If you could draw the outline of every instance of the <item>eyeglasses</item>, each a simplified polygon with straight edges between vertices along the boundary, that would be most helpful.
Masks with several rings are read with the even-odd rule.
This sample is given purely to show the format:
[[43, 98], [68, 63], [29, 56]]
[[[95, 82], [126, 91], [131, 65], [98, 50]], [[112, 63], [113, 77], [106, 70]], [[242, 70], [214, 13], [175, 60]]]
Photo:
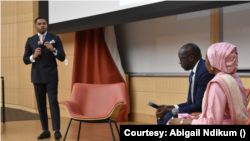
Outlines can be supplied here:
[[190, 55], [184, 56], [186, 57], [181, 57], [180, 60], [181, 61], [186, 58], [192, 55], [191, 53]]

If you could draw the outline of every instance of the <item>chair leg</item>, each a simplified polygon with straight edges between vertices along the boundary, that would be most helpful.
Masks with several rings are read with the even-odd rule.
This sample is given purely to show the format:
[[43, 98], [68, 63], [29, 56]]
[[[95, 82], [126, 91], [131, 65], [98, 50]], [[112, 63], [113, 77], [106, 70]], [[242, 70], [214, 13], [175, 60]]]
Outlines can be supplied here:
[[63, 141], [65, 141], [68, 131], [69, 128], [72, 120], [72, 117], [69, 122], [68, 127], [65, 134]]
[[115, 139], [112, 127], [111, 120], [110, 118], [109, 121], [109, 122], [112, 134], [113, 138], [114, 141], [115, 141]]
[[77, 141], [79, 141], [80, 134], [81, 126], [81, 121], [80, 121], [78, 134], [78, 138]]
[[119, 128], [118, 130], [118, 127], [116, 121], [114, 121], [114, 122], [116, 126], [117, 131], [120, 138]]

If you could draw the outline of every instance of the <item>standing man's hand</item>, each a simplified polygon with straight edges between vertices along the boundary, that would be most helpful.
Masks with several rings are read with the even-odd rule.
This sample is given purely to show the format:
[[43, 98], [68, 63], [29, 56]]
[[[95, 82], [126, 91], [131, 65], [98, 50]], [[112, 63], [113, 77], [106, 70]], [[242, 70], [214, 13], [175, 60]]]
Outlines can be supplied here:
[[169, 112], [171, 112], [173, 108], [172, 105], [159, 105], [159, 107], [156, 111], [156, 117], [159, 119], [163, 119], [164, 115], [168, 113]]
[[33, 56], [33, 59], [36, 59], [40, 54], [41, 56], [42, 51], [43, 50], [39, 47], [37, 47]]
[[56, 52], [55, 51], [53, 47], [50, 42], [46, 41], [44, 44], [47, 48], [48, 49], [52, 51], [52, 52]]

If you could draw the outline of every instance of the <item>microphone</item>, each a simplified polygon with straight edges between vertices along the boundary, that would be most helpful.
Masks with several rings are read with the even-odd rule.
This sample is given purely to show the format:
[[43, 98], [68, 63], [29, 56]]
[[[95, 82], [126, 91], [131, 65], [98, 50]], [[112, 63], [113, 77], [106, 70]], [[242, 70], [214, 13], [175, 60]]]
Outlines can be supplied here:
[[179, 110], [175, 108], [172, 109], [173, 116], [174, 118], [178, 118], [178, 116]]
[[41, 41], [38, 41], [38, 47], [41, 47], [42, 44]]
[[[38, 47], [42, 48], [41, 47], [42, 43], [40, 42], [42, 41], [38, 41]], [[39, 59], [40, 57], [39, 58], [40, 55], [36, 58]]]
[[151, 101], [149, 101], [148, 104], [148, 106], [150, 106], [157, 109], [159, 108], [159, 106], [155, 104]]

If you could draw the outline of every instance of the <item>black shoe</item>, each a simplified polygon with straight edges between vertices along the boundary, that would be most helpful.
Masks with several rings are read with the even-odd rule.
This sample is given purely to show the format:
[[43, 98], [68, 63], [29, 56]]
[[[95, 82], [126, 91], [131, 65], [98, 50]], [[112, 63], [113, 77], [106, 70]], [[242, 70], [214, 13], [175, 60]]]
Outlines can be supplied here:
[[61, 131], [55, 131], [54, 135], [56, 140], [60, 139], [62, 136], [60, 132]]
[[38, 137], [37, 138], [37, 139], [41, 139], [50, 138], [50, 132], [48, 131], [43, 131], [43, 133]]

